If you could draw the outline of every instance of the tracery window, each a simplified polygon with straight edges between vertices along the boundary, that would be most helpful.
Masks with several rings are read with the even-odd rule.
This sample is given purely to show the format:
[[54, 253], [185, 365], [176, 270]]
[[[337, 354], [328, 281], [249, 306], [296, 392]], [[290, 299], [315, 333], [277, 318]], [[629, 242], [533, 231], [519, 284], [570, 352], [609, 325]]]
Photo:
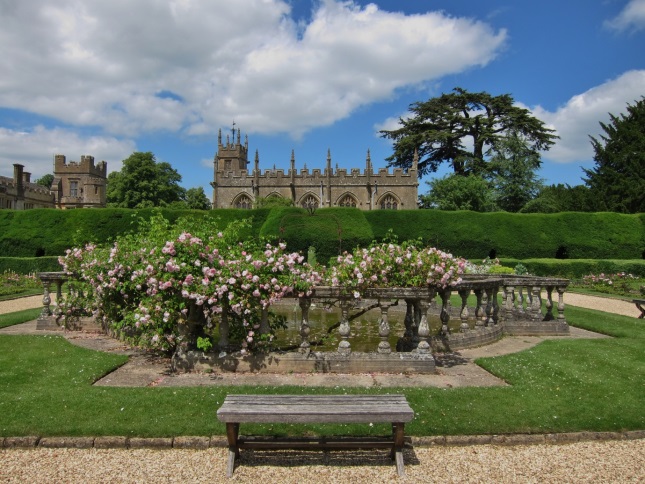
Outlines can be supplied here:
[[380, 207], [381, 209], [386, 210], [397, 210], [398, 208], [398, 203], [396, 199], [391, 195], [387, 195], [381, 200]]
[[356, 199], [351, 195], [347, 194], [349, 195], [346, 195], [340, 200], [338, 205], [342, 207], [354, 207], [354, 209], [357, 205]]
[[318, 200], [315, 196], [311, 195], [307, 195], [301, 202], [301, 206], [304, 208], [310, 209], [314, 209], [318, 208], [319, 205]]
[[252, 200], [246, 195], [240, 195], [236, 200], [234, 204], [235, 209], [236, 208], [245, 209], [251, 209], [253, 204], [252, 205]]

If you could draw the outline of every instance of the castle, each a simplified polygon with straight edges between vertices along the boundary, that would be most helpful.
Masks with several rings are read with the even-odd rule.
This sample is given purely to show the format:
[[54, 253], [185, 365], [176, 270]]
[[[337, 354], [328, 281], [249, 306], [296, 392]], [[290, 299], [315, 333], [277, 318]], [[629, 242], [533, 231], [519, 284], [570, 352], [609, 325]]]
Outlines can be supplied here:
[[256, 150], [253, 170], [249, 172], [248, 149], [248, 136], [242, 145], [240, 129], [232, 131], [232, 140], [227, 134], [225, 145], [222, 141], [222, 133], [220, 128], [218, 138], [218, 150], [214, 158], [213, 191], [212, 208], [236, 208], [251, 209], [259, 199], [275, 197], [289, 200], [296, 206], [313, 209], [321, 207], [354, 207], [363, 210], [395, 209], [418, 209], [418, 194], [417, 157], [408, 171], [398, 168], [391, 173], [386, 169], [381, 169], [375, 174], [373, 170], [369, 150], [367, 154], [365, 169], [361, 174], [360, 169], [332, 169], [331, 153], [328, 151], [325, 171], [316, 168], [310, 171], [305, 167], [298, 172], [295, 166], [295, 153], [291, 153], [290, 168], [287, 173], [280, 169], [266, 170], [262, 173], [259, 166], [259, 155]]
[[14, 164], [14, 178], [0, 177], [0, 209], [10, 209], [21, 210], [39, 208], [53, 208], [66, 209], [75, 208], [106, 207], [107, 162], [103, 161], [95, 165], [93, 156], [82, 156], [80, 163], [71, 161], [67, 164], [65, 155], [54, 155], [54, 178], [50, 188], [31, 182], [31, 173], [24, 171], [24, 165]]
[[71, 161], [67, 164], [65, 155], [54, 155], [54, 179], [51, 186], [51, 191], [55, 194], [56, 207], [61, 209], [78, 208], [106, 208], [107, 163], [102, 161], [95, 165], [93, 156], [81, 156], [80, 163]]

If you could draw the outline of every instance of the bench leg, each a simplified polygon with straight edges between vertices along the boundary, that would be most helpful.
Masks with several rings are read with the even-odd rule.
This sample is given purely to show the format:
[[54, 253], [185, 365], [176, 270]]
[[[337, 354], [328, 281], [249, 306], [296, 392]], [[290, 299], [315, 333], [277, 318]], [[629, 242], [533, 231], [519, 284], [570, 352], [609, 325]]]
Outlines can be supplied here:
[[229, 446], [228, 447], [227, 477], [232, 477], [234, 470], [236, 457], [239, 457], [238, 437], [239, 431], [239, 423], [227, 423], [226, 426], [227, 438]]
[[397, 471], [398, 476], [401, 477], [405, 476], [403, 455], [404, 439], [404, 423], [393, 423], [393, 433], [394, 443], [391, 455], [394, 460], [395, 460]]

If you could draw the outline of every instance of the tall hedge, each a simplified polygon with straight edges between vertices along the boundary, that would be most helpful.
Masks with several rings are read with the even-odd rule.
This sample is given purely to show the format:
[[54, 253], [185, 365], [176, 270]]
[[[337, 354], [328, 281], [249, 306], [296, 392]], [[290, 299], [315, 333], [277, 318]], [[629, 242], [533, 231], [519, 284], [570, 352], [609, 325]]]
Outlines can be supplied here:
[[[117, 235], [137, 230], [139, 221], [150, 218], [156, 209], [133, 210], [127, 209], [108, 209], [69, 210], [39, 209], [20, 211], [0, 210], [0, 256], [26, 257], [55, 256], [61, 255], [70, 247], [88, 242], [105, 243], [114, 239]], [[172, 222], [183, 216], [204, 217], [220, 219], [223, 227], [232, 221], [248, 218], [252, 218], [252, 225], [245, 235], [258, 234], [270, 210], [264, 209], [251, 211], [234, 209], [205, 211], [193, 210], [178, 210], [160, 209], [165, 218]]]
[[568, 212], [551, 214], [480, 213], [467, 211], [455, 211], [416, 210], [412, 211], [374, 211], [364, 213], [377, 239], [384, 237], [388, 230], [392, 229], [401, 241], [420, 237], [429, 244], [467, 258], [483, 258], [489, 255], [522, 259], [532, 258], [607, 259], [640, 259], [645, 257], [645, 219], [642, 214], [632, 215], [613, 213], [578, 213]]
[[373, 240], [374, 236], [370, 226], [365, 218], [363, 211], [357, 209], [341, 208], [329, 208], [317, 210], [312, 214], [301, 208], [288, 207], [273, 209], [267, 218], [259, 235], [286, 241], [289, 250], [307, 253], [310, 246], [315, 248], [318, 261], [324, 263], [341, 252], [347, 250], [351, 251], [355, 246], [368, 244]]
[[[341, 250], [349, 250], [358, 245], [368, 244], [372, 239], [382, 239], [390, 229], [403, 241], [421, 238], [424, 242], [467, 258], [478, 259], [488, 256], [522, 259], [537, 258], [600, 259], [645, 259], [645, 214], [589, 213], [527, 214], [497, 213], [480, 213], [465, 211], [448, 212], [432, 210], [386, 211], [380, 210], [367, 212], [346, 208], [319, 209], [312, 216], [300, 208], [282, 208], [250, 210], [225, 209], [206, 211], [182, 210], [161, 210], [171, 222], [182, 216], [218, 218], [223, 225], [235, 220], [250, 218], [253, 224], [245, 235], [270, 237], [286, 241], [290, 250], [306, 252], [311, 245], [316, 248], [318, 261], [325, 262]], [[0, 256], [31, 257], [61, 255], [69, 247], [90, 241], [104, 243], [125, 232], [136, 230], [139, 219], [150, 217], [154, 210], [102, 209], [72, 210], [37, 209], [24, 211], [0, 210]]]

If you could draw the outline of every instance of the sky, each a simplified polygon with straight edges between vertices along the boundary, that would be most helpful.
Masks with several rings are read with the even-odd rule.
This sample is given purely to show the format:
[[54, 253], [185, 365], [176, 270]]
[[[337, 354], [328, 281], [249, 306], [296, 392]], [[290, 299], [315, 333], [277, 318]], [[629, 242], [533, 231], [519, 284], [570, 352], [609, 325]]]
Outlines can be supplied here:
[[[209, 197], [219, 129], [226, 139], [234, 124], [248, 140], [252, 159], [257, 149], [261, 169], [288, 169], [293, 149], [297, 168], [325, 168], [328, 149], [335, 167], [364, 169], [368, 149], [375, 169], [386, 167], [393, 145], [378, 135], [380, 129], [395, 129], [411, 103], [430, 99], [458, 88], [495, 95], [508, 94], [558, 133], [560, 140], [543, 156], [539, 175], [548, 183], [584, 184], [582, 168], [594, 168], [590, 137], [604, 133], [599, 125], [645, 96], [645, 0], [379, 0], [375, 1], [297, 0], [1, 0], [0, 5], [0, 176], [12, 176], [14, 163], [23, 164], [34, 180], [52, 171], [54, 154], [65, 154], [69, 162], [87, 154], [108, 162], [108, 172], [121, 169], [122, 161], [135, 151], [153, 152], [157, 160], [169, 162], [181, 175], [184, 188], [203, 187]], [[422, 179], [418, 192], [427, 193], [426, 181], [449, 172], [446, 167]]]

